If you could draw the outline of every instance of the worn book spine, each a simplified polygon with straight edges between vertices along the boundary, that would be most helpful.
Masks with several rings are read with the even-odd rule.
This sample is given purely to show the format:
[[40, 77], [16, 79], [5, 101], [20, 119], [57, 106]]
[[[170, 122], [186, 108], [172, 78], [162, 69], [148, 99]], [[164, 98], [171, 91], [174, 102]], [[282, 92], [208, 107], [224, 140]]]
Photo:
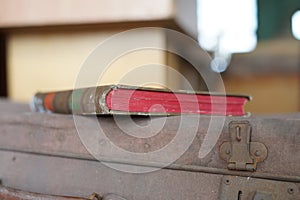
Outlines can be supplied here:
[[94, 87], [78, 89], [55, 92], [41, 93], [36, 93], [33, 98], [31, 102], [31, 106], [32, 110], [39, 112], [49, 112], [65, 114], [107, 114], [110, 112], [106, 106], [106, 96], [109, 91], [114, 87], [111, 86], [97, 86], [99, 87]]

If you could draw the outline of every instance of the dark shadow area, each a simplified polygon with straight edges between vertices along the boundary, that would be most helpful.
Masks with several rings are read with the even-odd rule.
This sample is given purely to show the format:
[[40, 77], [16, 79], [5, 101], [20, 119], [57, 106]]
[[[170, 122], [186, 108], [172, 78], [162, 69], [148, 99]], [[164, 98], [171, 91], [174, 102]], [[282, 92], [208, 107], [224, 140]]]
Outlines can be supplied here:
[[6, 65], [6, 49], [5, 34], [0, 33], [0, 97], [7, 97], [7, 88]]

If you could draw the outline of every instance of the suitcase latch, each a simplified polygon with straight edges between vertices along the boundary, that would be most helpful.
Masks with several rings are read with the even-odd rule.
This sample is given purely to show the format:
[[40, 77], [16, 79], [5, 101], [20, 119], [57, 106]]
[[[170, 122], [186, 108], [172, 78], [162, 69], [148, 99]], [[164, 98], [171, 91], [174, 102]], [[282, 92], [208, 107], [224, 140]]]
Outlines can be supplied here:
[[252, 130], [249, 121], [231, 121], [229, 127], [230, 141], [223, 142], [220, 147], [220, 157], [228, 163], [227, 167], [231, 170], [256, 171], [257, 163], [262, 161], [266, 159], [268, 152], [266, 147], [263, 143], [255, 142], [251, 142], [251, 132]]
[[288, 182], [270, 180], [254, 178], [249, 177], [229, 176], [223, 176], [222, 180], [220, 187], [219, 199], [222, 200], [294, 200], [299, 199], [299, 192], [298, 187], [294, 183]]

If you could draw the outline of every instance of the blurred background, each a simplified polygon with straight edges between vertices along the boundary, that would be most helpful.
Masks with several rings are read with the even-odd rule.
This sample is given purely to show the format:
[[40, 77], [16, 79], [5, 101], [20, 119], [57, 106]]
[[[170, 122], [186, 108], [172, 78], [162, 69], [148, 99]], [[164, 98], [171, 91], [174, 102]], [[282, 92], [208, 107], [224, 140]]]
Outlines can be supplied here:
[[[254, 99], [247, 104], [246, 110], [252, 113], [271, 113], [294, 112], [300, 111], [300, 13], [300, 1], [292, 0], [172, 0], [52, 0], [0, 0], [0, 96], [21, 102], [29, 102], [35, 92], [68, 89], [73, 88], [78, 73], [82, 65], [91, 52], [98, 45], [115, 34], [129, 29], [145, 27], [160, 27], [175, 30], [185, 34], [194, 39], [199, 44], [199, 49], [183, 40], [174, 39], [163, 30], [149, 31], [141, 31], [137, 33], [136, 37], [142, 40], [149, 40], [154, 44], [163, 48], [175, 48], [197, 62], [197, 67], [207, 68], [208, 74], [199, 74], [195, 68], [184, 58], [168, 52], [148, 49], [132, 52], [121, 57], [112, 62], [110, 70], [106, 72], [98, 84], [122, 83], [136, 85], [144, 85], [152, 82], [173, 89], [187, 89], [186, 84], [182, 77], [175, 75], [163, 67], [143, 67], [143, 71], [138, 69], [141, 65], [146, 66], [152, 63], [170, 66], [184, 76], [196, 90], [207, 90], [207, 86], [202, 76], [207, 76], [215, 91], [219, 91], [223, 84], [227, 93], [239, 93], [251, 95]], [[216, 73], [221, 73], [223, 83], [214, 77]], [[199, 51], [200, 47], [209, 53], [205, 56]], [[120, 45], [114, 45], [109, 51], [117, 50]]]

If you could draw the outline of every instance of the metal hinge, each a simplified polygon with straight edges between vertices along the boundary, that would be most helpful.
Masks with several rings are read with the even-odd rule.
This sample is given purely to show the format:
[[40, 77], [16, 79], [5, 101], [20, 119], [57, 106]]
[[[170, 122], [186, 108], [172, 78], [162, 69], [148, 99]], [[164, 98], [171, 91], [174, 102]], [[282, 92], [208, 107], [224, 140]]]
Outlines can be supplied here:
[[266, 159], [268, 152], [266, 147], [263, 143], [255, 142], [251, 142], [251, 132], [252, 130], [249, 121], [241, 121], [237, 122], [233, 120], [229, 125], [230, 141], [225, 142], [221, 144], [220, 149], [220, 157], [228, 163], [227, 167], [231, 170], [237, 170], [256, 171], [257, 163], [262, 161]]
[[248, 177], [228, 176], [224, 176], [222, 179], [219, 196], [220, 200], [299, 200], [299, 194], [298, 187], [294, 183], [279, 181], [268, 180]]

